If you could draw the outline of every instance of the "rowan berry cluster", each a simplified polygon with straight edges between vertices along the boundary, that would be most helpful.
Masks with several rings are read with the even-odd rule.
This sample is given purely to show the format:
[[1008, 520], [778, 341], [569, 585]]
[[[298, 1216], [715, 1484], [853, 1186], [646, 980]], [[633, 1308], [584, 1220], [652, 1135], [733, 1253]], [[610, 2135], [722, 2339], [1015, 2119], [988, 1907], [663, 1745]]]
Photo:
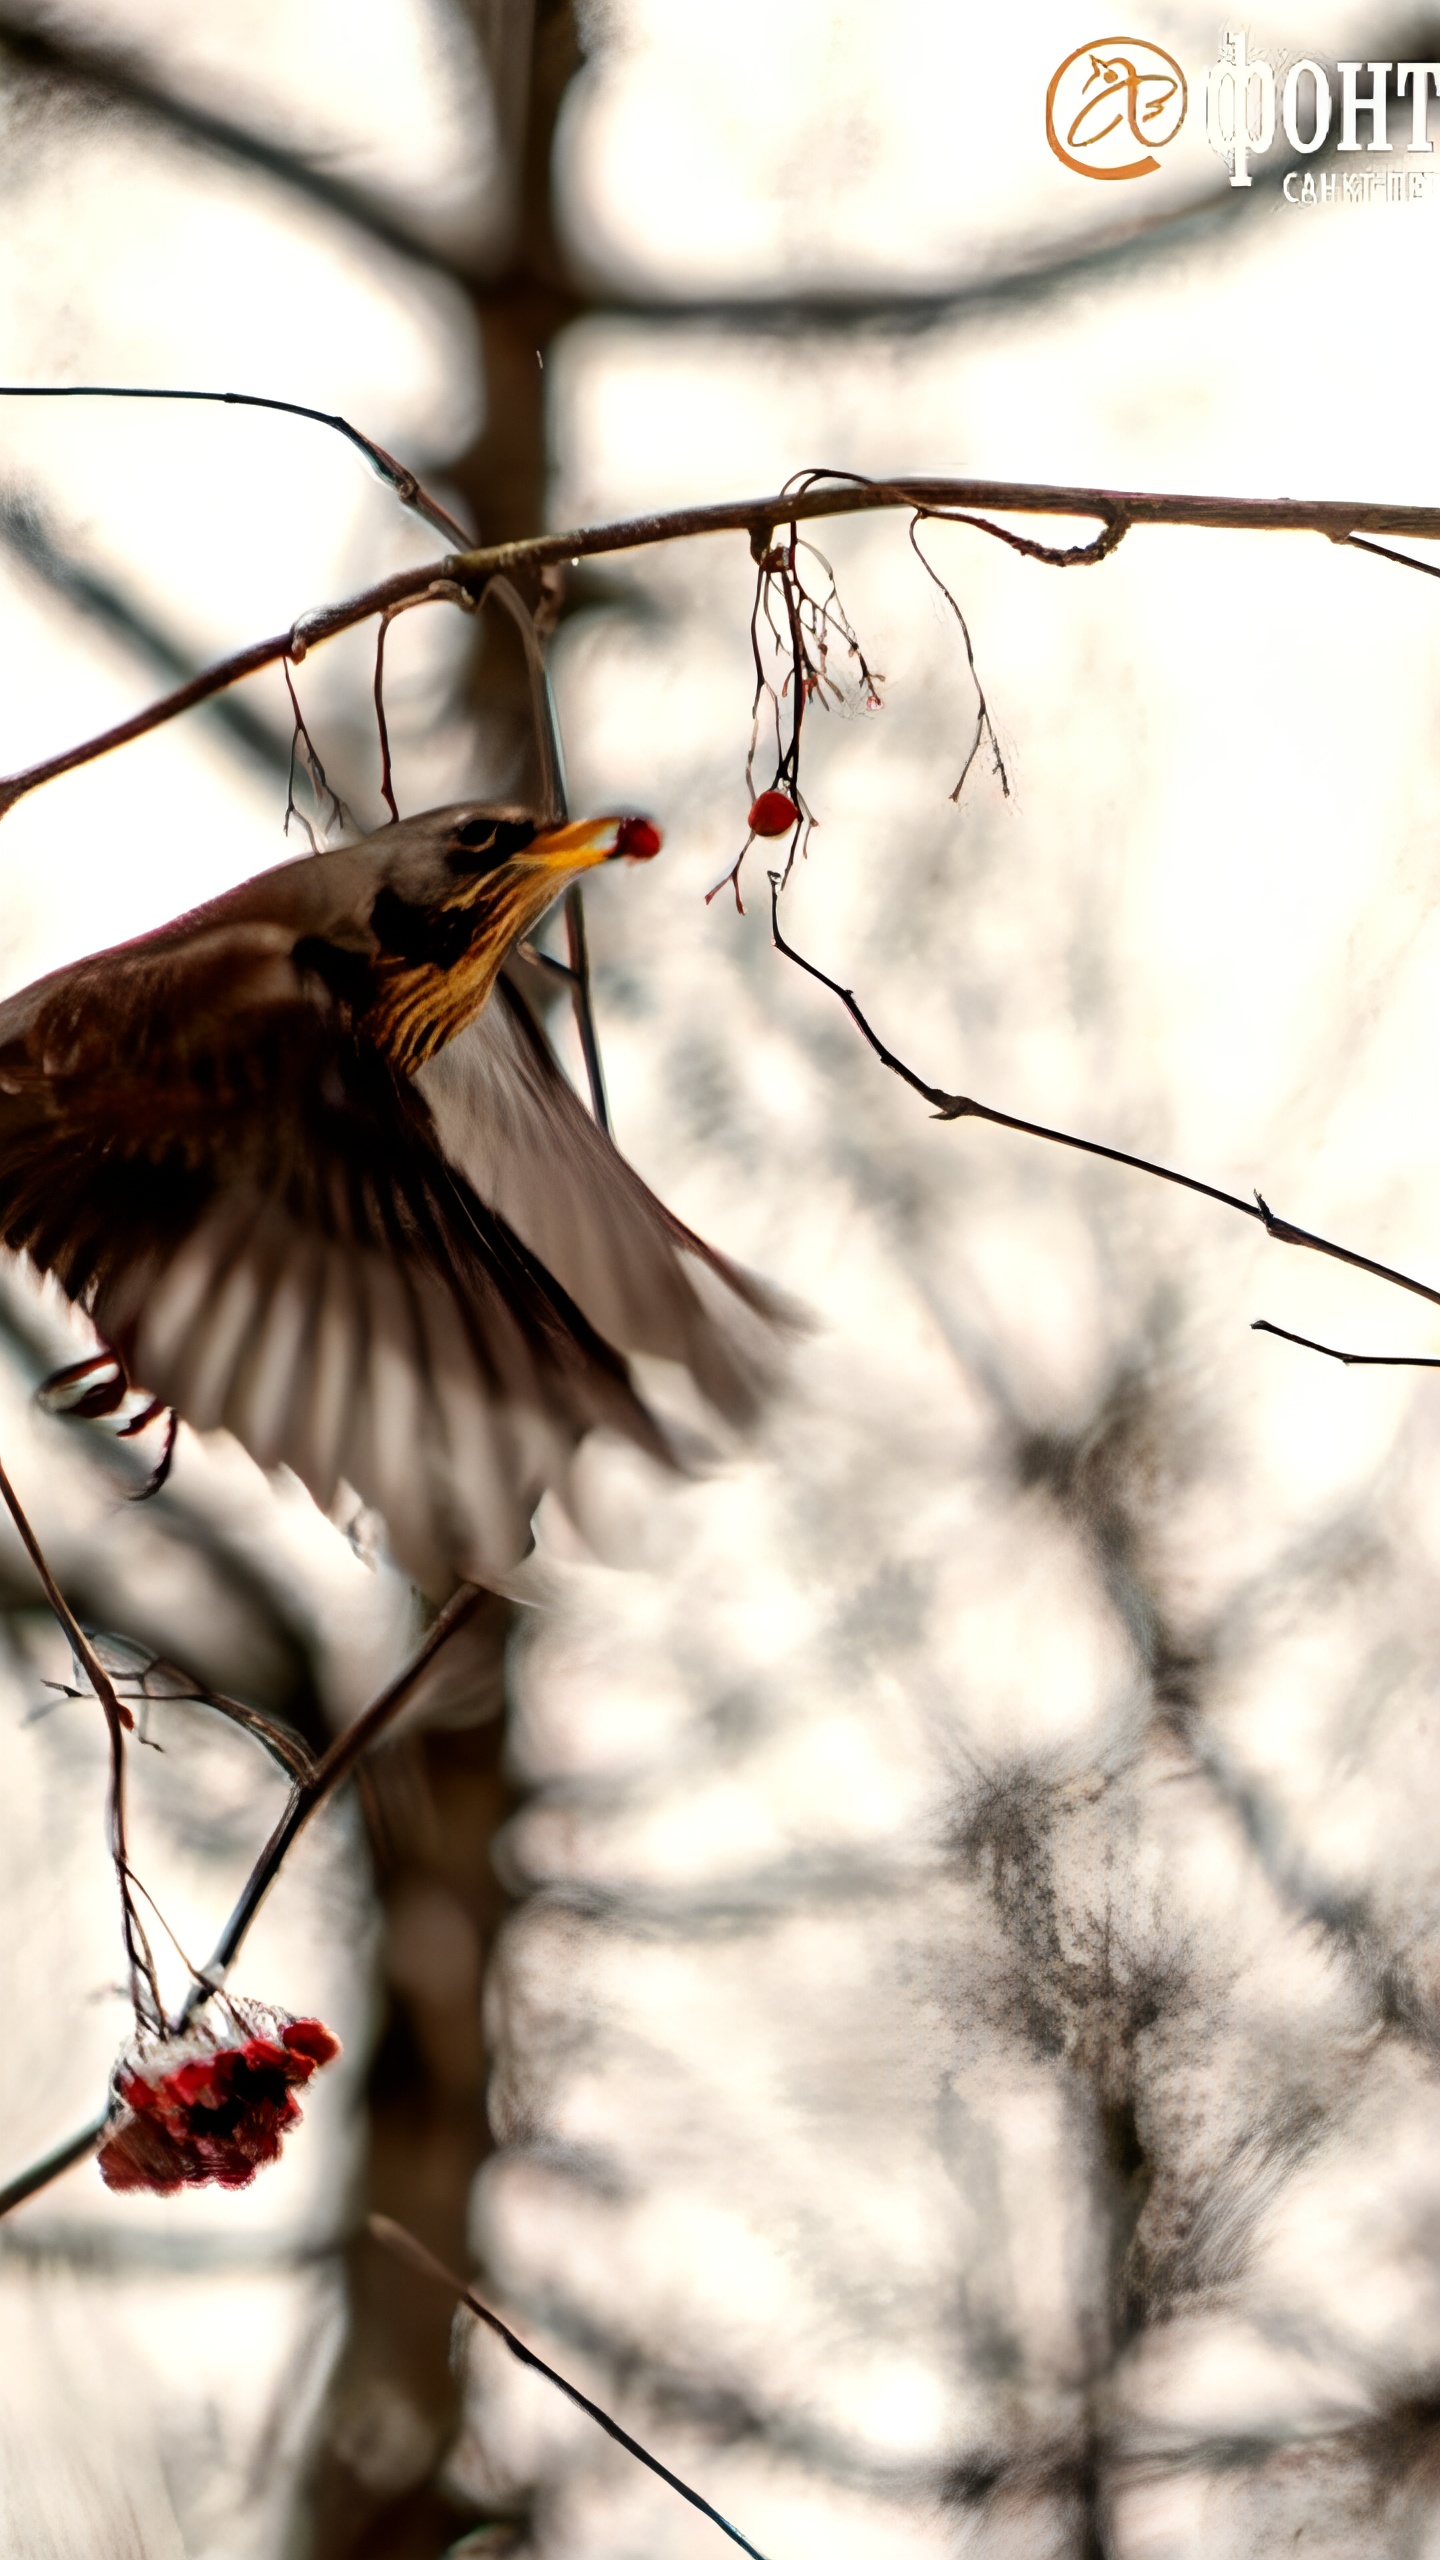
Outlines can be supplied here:
[[337, 2037], [317, 2018], [296, 2019], [255, 2002], [227, 2002], [219, 2020], [199, 2020], [181, 2034], [140, 2039], [123, 2054], [113, 2082], [114, 2108], [98, 2157], [102, 2179], [114, 2189], [173, 2193], [183, 2186], [213, 2183], [230, 2189], [247, 2186], [259, 2168], [279, 2157], [284, 2135], [301, 2117], [295, 2090], [341, 2051]]

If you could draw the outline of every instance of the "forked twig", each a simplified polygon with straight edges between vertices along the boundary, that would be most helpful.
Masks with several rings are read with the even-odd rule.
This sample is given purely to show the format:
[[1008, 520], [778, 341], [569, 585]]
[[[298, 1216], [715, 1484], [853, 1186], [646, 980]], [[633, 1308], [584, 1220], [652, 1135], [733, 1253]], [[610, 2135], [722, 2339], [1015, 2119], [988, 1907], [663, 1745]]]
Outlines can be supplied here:
[[366, 2227], [377, 2241], [423, 2277], [447, 2291], [502, 2340], [511, 2354], [523, 2365], [540, 2374], [603, 2429], [614, 2441], [695, 2507], [754, 2560], [764, 2560], [756, 2547], [713, 2505], [653, 2455], [595, 2403], [529, 2348], [458, 2276], [405, 2229], [385, 2215], [368, 2214]]
[[[787, 539], [776, 544], [773, 525], [752, 527], [750, 547], [757, 571], [749, 628], [754, 677], [751, 736], [745, 767], [746, 787], [752, 810], [752, 827], [729, 869], [706, 894], [707, 906], [727, 885], [733, 892], [737, 913], [744, 914], [739, 875], [755, 837], [756, 765], [763, 707], [768, 704], [774, 735], [774, 761], [764, 798], [776, 800], [790, 813], [779, 829], [790, 834], [784, 874], [787, 881], [798, 856], [806, 854], [816, 821], [803, 793], [800, 765], [803, 726], [812, 699], [826, 708], [843, 699], [843, 690], [830, 668], [831, 651], [837, 635], [855, 668], [869, 708], [879, 708], [882, 677], [869, 666], [856, 630], [841, 601], [832, 564], [814, 544], [800, 539], [797, 521], [789, 521]], [[829, 585], [818, 595], [811, 589], [799, 556], [803, 551], [819, 563]], [[767, 670], [761, 627], [787, 671], [779, 682]], [[817, 473], [795, 474], [784, 494], [802, 495]], [[788, 705], [790, 735], [784, 736], [782, 705]]]
[[289, 663], [283, 663], [282, 671], [293, 714], [293, 728], [283, 833], [288, 836], [292, 818], [297, 818], [308, 836], [312, 855], [320, 851], [313, 827], [295, 800], [295, 779], [297, 759], [303, 768], [315, 798], [317, 811], [322, 811], [324, 799], [328, 798], [331, 804], [330, 818], [321, 820], [327, 829], [344, 824], [348, 816], [343, 803], [328, 781], [322, 762], [302, 712]]
[[[918, 512], [912, 518], [908, 532], [909, 543], [922, 567], [949, 606], [959, 628], [976, 697], [976, 712], [972, 740], [949, 798], [958, 804], [973, 763], [988, 733], [994, 769], [1005, 798], [1010, 797], [1011, 785], [977, 666], [968, 622], [956, 596], [926, 555], [917, 537], [921, 521], [957, 521], [981, 526], [981, 518], [947, 516], [938, 518], [932, 511]], [[1001, 532], [1001, 528], [982, 526], [986, 531]], [[1036, 546], [1026, 546], [1033, 557]]]
[[[141, 1709], [137, 1737], [145, 1741], [145, 1709], [152, 1705], [189, 1704], [208, 1708], [252, 1736], [294, 1782], [308, 1779], [316, 1768], [315, 1756], [299, 1734], [242, 1701], [209, 1687], [158, 1656], [152, 1656], [138, 1668], [113, 1674], [113, 1683], [126, 1706], [132, 1697]], [[47, 1680], [44, 1685], [55, 1694], [55, 1702], [80, 1699], [87, 1694], [68, 1683]]]

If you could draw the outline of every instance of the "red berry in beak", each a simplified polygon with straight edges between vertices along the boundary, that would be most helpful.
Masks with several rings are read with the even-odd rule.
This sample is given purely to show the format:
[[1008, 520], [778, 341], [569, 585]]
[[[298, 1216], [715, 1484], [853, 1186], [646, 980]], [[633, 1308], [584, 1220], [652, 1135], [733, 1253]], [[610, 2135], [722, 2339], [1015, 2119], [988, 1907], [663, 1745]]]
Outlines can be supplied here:
[[661, 850], [663, 839], [661, 833], [650, 820], [639, 816], [623, 819], [619, 825], [613, 859], [622, 855], [632, 860], [649, 860]]
[[783, 836], [796, 824], [799, 812], [793, 800], [784, 792], [772, 789], [760, 793], [751, 806], [748, 823], [753, 834], [763, 839]]

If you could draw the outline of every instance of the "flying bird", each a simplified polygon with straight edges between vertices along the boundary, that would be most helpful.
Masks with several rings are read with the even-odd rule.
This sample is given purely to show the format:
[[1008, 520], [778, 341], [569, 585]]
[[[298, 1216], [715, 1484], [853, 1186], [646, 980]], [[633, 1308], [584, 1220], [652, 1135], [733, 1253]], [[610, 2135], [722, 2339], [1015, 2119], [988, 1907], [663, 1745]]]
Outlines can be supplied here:
[[[514, 953], [569, 883], [593, 865], [657, 852], [658, 831], [635, 816], [550, 823], [521, 808], [460, 804], [404, 820], [354, 844], [281, 865], [147, 935], [46, 976], [0, 1006], [0, 1243], [27, 1256], [89, 1315], [107, 1354], [111, 1410], [130, 1387], [200, 1430], [227, 1428], [263, 1467], [289, 1466], [326, 1510], [343, 1482], [384, 1518], [397, 1560], [434, 1597], [461, 1580], [495, 1581], [526, 1553], [540, 1494], [565, 1487], [578, 1443], [602, 1424], [673, 1464], [672, 1441], [635, 1386], [628, 1354], [680, 1362], [713, 1408], [740, 1421], [756, 1409], [763, 1337], [783, 1316], [779, 1300], [693, 1234], [653, 1196], [566, 1082], [518, 982]], [[104, 1380], [76, 1409], [107, 1410]]]

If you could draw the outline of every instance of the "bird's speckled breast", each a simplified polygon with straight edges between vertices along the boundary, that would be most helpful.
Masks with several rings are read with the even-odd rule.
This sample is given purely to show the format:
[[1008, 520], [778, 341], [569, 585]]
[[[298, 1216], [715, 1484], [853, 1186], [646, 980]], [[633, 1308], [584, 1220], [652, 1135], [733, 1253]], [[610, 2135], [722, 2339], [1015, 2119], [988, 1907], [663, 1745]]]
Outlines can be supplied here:
[[458, 887], [455, 895], [440, 907], [412, 907], [387, 888], [376, 899], [370, 920], [381, 954], [372, 967], [376, 992], [364, 1016], [363, 1029], [399, 1071], [409, 1076], [454, 1037], [480, 1012], [511, 949], [537, 922], [567, 883], [553, 868], [515, 864]]

